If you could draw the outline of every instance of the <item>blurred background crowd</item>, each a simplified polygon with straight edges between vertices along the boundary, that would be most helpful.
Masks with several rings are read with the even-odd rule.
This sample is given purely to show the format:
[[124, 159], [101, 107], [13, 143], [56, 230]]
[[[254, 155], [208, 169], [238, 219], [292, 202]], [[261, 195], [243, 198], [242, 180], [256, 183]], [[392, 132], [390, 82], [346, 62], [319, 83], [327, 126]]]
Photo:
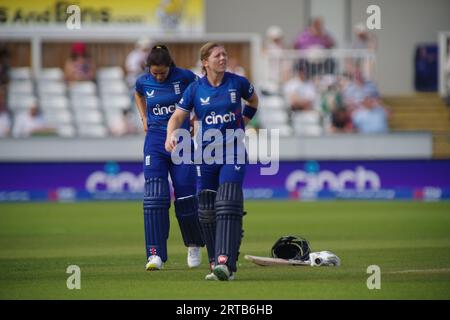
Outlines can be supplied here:
[[[298, 34], [293, 41], [286, 41], [284, 29], [276, 24], [269, 25], [266, 30], [261, 31], [265, 36], [256, 56], [237, 54], [236, 45], [229, 50], [229, 71], [250, 77], [261, 96], [261, 110], [250, 125], [255, 128], [279, 129], [282, 136], [354, 133], [372, 134], [389, 132], [391, 128], [392, 112], [391, 106], [383, 99], [375, 75], [382, 66], [378, 65], [376, 58], [379, 45], [375, 31], [369, 30], [362, 21], [351, 26], [351, 40], [344, 44], [336, 40], [323, 18], [311, 16], [305, 28], [298, 27]], [[16, 54], [15, 47], [0, 39], [0, 137], [25, 137], [37, 135], [103, 137], [143, 134], [133, 99], [134, 83], [138, 76], [147, 72], [144, 63], [152, 45], [162, 41], [143, 36], [133, 44], [128, 43], [119, 50], [127, 54], [101, 49], [92, 41], [78, 41], [61, 44], [64, 50], [59, 48], [57, 43], [47, 45], [44, 59], [53, 59], [51, 51], [63, 62], [56, 62], [50, 67], [45, 66], [36, 73], [31, 66], [14, 66], [11, 62]], [[437, 91], [437, 51], [432, 48], [423, 46], [418, 48], [411, 64], [415, 64], [415, 88], [419, 91]], [[197, 45], [187, 50], [179, 47], [175, 48], [175, 59], [181, 67], [189, 68], [202, 77], [196, 49]], [[447, 73], [450, 73], [450, 56], [447, 51]], [[115, 56], [106, 62], [101, 58], [106, 56]], [[168, 43], [169, 49], [173, 49], [174, 44]], [[258, 61], [248, 61], [256, 57]]]

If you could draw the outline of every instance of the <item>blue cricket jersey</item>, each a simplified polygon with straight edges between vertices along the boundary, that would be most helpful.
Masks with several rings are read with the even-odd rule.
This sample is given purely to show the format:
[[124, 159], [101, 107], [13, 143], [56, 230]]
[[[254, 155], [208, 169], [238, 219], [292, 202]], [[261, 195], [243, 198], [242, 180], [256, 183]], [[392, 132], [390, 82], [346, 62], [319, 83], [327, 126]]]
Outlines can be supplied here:
[[[253, 95], [254, 88], [246, 78], [229, 72], [225, 72], [222, 82], [217, 88], [210, 84], [206, 76], [191, 84], [184, 93], [182, 98], [176, 107], [187, 112], [194, 111], [198, 121], [201, 121], [202, 130], [204, 134], [209, 129], [218, 129], [222, 134], [224, 139], [223, 144], [226, 144], [231, 141], [225, 141], [227, 129], [244, 129], [244, 125], [242, 117], [242, 111], [241, 98], [248, 99]], [[212, 141], [202, 141], [202, 146], [205, 147]]]
[[[156, 80], [150, 73], [145, 74], [139, 77], [136, 82], [135, 89], [138, 94], [146, 98], [147, 112], [147, 121], [148, 129], [152, 131], [166, 132], [167, 128], [167, 124], [176, 107], [176, 103], [181, 99], [183, 93], [189, 85], [199, 78], [194, 73], [188, 70], [175, 67], [170, 67], [169, 73], [165, 81], [161, 83]], [[181, 127], [189, 130], [189, 118], [188, 117]]]

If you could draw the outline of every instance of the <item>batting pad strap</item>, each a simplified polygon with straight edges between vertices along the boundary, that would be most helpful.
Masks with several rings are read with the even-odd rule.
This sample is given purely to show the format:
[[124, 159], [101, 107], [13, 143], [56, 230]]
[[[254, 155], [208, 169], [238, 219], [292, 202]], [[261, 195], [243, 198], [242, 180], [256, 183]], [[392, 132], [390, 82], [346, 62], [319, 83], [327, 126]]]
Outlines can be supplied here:
[[195, 195], [191, 195], [191, 196], [184, 197], [176, 199], [174, 203], [175, 207], [175, 211], [177, 216], [180, 215], [180, 216], [196, 214], [196, 213], [198, 209], [198, 201], [196, 196]]
[[215, 205], [217, 192], [212, 190], [205, 189], [200, 192], [198, 196], [198, 201], [199, 209], [198, 207], [199, 218], [201, 222], [210, 223], [215, 222], [216, 218], [216, 213], [215, 209], [216, 209]]
[[145, 180], [144, 203], [143, 201], [144, 208], [150, 209], [151, 208], [162, 208], [166, 209], [170, 208], [170, 192], [168, 183], [166, 179], [158, 178], [150, 178]]
[[217, 214], [227, 214], [243, 216], [243, 193], [241, 185], [236, 183], [225, 183], [220, 185], [217, 192], [216, 202], [216, 206]]
[[201, 228], [198, 216], [198, 207], [197, 196], [193, 195], [187, 197], [179, 198], [174, 202], [175, 206], [175, 211], [182, 235], [185, 246], [195, 245], [196, 246], [204, 246], [204, 241], [203, 241]]

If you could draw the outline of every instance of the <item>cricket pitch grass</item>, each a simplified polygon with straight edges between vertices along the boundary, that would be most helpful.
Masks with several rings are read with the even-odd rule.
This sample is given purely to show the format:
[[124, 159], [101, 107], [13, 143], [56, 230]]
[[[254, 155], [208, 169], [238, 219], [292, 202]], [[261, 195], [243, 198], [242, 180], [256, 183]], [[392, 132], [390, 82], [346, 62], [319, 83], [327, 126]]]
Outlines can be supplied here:
[[[171, 206], [171, 226], [168, 248], [169, 259], [162, 271], [148, 272], [144, 270], [145, 258], [143, 217], [141, 202], [50, 203], [0, 204], [0, 299], [7, 299], [191, 299], [253, 299], [257, 300], [280, 299], [450, 299], [450, 202], [374, 202], [350, 201], [316, 202], [246, 201], [245, 208], [248, 213], [244, 219], [245, 234], [242, 245], [236, 280], [228, 282], [205, 281], [204, 277], [208, 271], [206, 248], [202, 249], [203, 262], [200, 268], [190, 270], [186, 264], [187, 251], [182, 242], [178, 224]], [[280, 266], [262, 267], [243, 259], [245, 254], [268, 256], [275, 241], [283, 235], [300, 235], [309, 240], [313, 251], [329, 250], [338, 255], [343, 263], [340, 267]], [[68, 290], [67, 279], [72, 275], [65, 270], [73, 264], [80, 268], [80, 289]], [[381, 271], [380, 289], [369, 289], [366, 282], [372, 274], [367, 273], [367, 267], [377, 265]]]

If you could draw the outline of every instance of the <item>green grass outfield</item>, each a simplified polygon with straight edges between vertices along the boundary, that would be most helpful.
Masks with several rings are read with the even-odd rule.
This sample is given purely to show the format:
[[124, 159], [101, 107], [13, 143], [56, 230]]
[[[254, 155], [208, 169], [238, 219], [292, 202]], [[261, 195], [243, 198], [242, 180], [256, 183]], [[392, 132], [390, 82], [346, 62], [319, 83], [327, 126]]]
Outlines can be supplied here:
[[[248, 213], [244, 221], [245, 234], [236, 280], [231, 282], [208, 282], [203, 279], [207, 271], [206, 250], [203, 250], [202, 268], [189, 270], [186, 265], [186, 250], [182, 245], [178, 224], [171, 210], [171, 230], [169, 242], [169, 259], [163, 271], [153, 272], [144, 271], [145, 256], [143, 230], [143, 216], [140, 202], [124, 202], [0, 204], [0, 299], [259, 299], [450, 299], [450, 203], [402, 202], [265, 202], [248, 201], [245, 206]], [[300, 234], [309, 240], [314, 251], [327, 250], [335, 252], [342, 260], [342, 267], [297, 267], [293, 266], [259, 267], [243, 259], [243, 254], [268, 256], [271, 246], [281, 235]], [[366, 272], [368, 265], [378, 265], [381, 269], [381, 290], [369, 290], [365, 283], [369, 276]], [[68, 290], [66, 268], [70, 265], [78, 265], [81, 269], [81, 290]]]

